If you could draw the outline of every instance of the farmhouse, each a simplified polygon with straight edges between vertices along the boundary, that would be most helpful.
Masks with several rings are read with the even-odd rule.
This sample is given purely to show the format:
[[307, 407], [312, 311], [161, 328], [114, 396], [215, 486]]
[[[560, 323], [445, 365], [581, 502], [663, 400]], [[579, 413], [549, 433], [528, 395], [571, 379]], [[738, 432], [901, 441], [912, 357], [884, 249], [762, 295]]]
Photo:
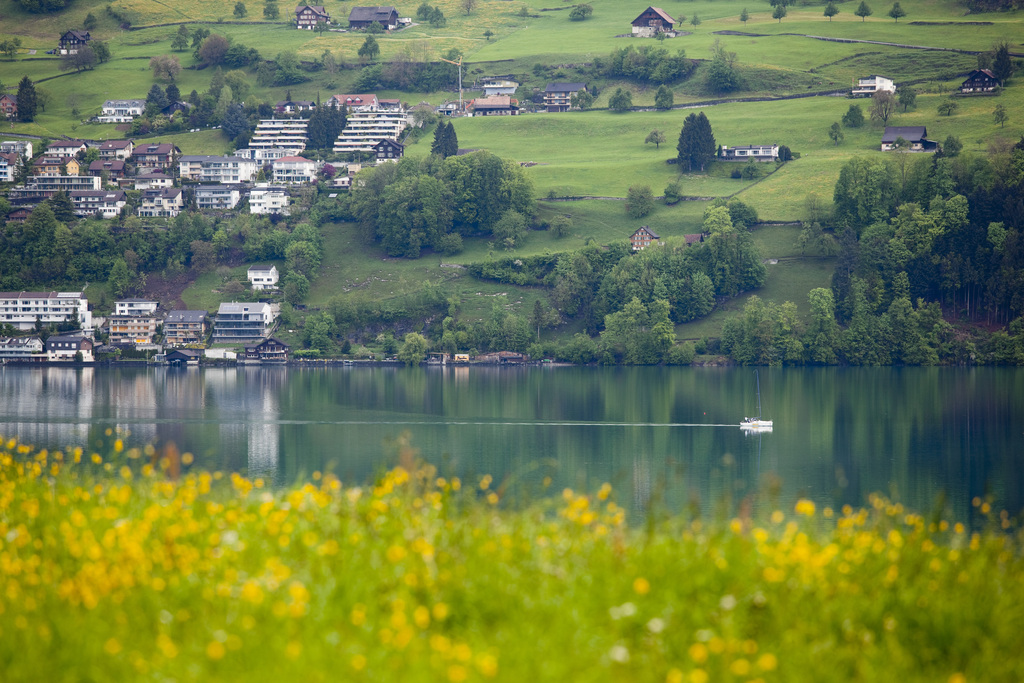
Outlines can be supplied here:
[[138, 212], [139, 217], [175, 217], [184, 209], [184, 199], [180, 188], [155, 188], [142, 191], [141, 202]]
[[884, 91], [894, 93], [896, 89], [894, 82], [890, 79], [882, 76], [872, 75], [867, 77], [858, 79], [857, 83], [851, 92], [853, 96], [871, 97], [875, 92]]
[[83, 329], [92, 329], [92, 315], [88, 307], [88, 301], [82, 292], [0, 292], [0, 324], [9, 324], [20, 330], [32, 330], [38, 321], [41, 325], [65, 323], [77, 320]]
[[725, 145], [721, 146], [720, 158], [725, 161], [772, 161], [778, 157], [779, 146], [775, 144], [769, 145], [757, 145], [729, 147]]
[[279, 279], [279, 274], [275, 265], [258, 264], [249, 267], [247, 271], [247, 276], [252, 285], [252, 289], [258, 291], [270, 289], [276, 289]]
[[166, 317], [164, 321], [164, 341], [169, 345], [202, 344], [206, 336], [207, 318], [208, 313], [204, 310], [173, 310]]
[[330, 24], [331, 22], [329, 14], [324, 6], [318, 6], [300, 5], [295, 9], [296, 19], [296, 25], [298, 29], [313, 30], [318, 23]]
[[549, 83], [545, 90], [543, 100], [548, 112], [563, 112], [568, 111], [571, 107], [571, 96], [580, 91], [586, 91], [586, 83]]
[[290, 348], [287, 344], [273, 337], [270, 337], [254, 345], [249, 346], [245, 346], [244, 357], [245, 361], [274, 362], [287, 362]]
[[93, 341], [81, 335], [53, 335], [46, 339], [45, 346], [48, 359], [58, 361], [76, 361], [76, 354], [81, 354], [80, 360], [87, 362], [93, 362]]
[[128, 100], [107, 100], [103, 105], [101, 115], [96, 119], [102, 123], [124, 123], [133, 121], [135, 117], [141, 116], [145, 110], [146, 102], [144, 99], [130, 99]]
[[988, 69], [977, 69], [969, 73], [967, 78], [962, 84], [960, 88], [960, 92], [966, 94], [973, 93], [990, 92], [995, 90], [1001, 86], [1001, 81]]
[[881, 151], [889, 151], [897, 149], [897, 140], [901, 138], [910, 144], [909, 151], [920, 152], [936, 151], [937, 147], [937, 142], [926, 139], [927, 133], [925, 126], [904, 126], [902, 127], [886, 127], [881, 142]]
[[633, 251], [640, 251], [652, 244], [660, 244], [660, 236], [653, 232], [646, 226], [642, 226], [633, 233], [630, 237], [631, 246]]
[[92, 39], [88, 31], [68, 30], [59, 38], [59, 48], [60, 54], [76, 54], [80, 48], [84, 46]]
[[675, 20], [667, 14], [664, 10], [654, 7], [649, 7], [636, 18], [632, 22], [632, 34], [637, 37], [652, 37], [659, 33], [672, 32]]
[[221, 303], [213, 325], [213, 343], [228, 343], [255, 340], [266, 338], [273, 324], [274, 314], [270, 304], [264, 303]]
[[386, 30], [393, 30], [399, 25], [399, 16], [395, 7], [391, 6], [386, 6], [364, 7], [357, 6], [352, 8], [349, 18], [349, 27], [353, 29], [365, 29], [372, 23], [377, 22]]
[[2, 94], [0, 97], [0, 111], [6, 118], [14, 118], [17, 114], [17, 95], [9, 94]]
[[114, 218], [120, 215], [127, 203], [127, 194], [123, 191], [106, 191], [86, 190], [84, 191], [72, 191], [69, 196], [74, 206], [75, 214], [82, 217], [93, 216], [100, 216], [104, 218]]
[[235, 208], [242, 197], [242, 191], [239, 186], [219, 184], [211, 184], [209, 185], [199, 185], [195, 187], [195, 194], [196, 204], [200, 210], [227, 210]]
[[395, 141], [386, 139], [378, 142], [373, 148], [376, 158], [376, 163], [381, 163], [391, 161], [397, 161], [404, 156], [404, 145]]
[[470, 104], [475, 116], [518, 115], [519, 113], [518, 101], [508, 96], [495, 95], [495, 96], [474, 99]]

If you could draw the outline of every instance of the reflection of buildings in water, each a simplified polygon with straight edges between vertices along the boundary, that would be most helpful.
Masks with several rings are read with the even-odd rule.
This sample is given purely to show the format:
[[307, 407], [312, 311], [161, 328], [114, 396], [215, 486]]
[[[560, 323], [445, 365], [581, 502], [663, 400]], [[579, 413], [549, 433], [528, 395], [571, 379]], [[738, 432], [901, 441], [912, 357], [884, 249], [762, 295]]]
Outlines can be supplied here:
[[650, 501], [652, 489], [652, 479], [650, 462], [648, 457], [642, 455], [638, 455], [633, 457], [632, 468], [633, 504], [635, 510], [641, 512], [646, 510]]
[[[227, 372], [218, 378], [213, 391], [216, 397], [224, 399], [219, 404], [221, 415], [234, 412], [238, 415], [233, 425], [221, 424], [222, 445], [229, 443], [235, 448], [228, 448], [231, 452], [244, 454], [244, 462], [249, 478], [261, 477], [271, 481], [277, 478], [280, 455], [279, 396], [286, 376], [287, 368], [273, 368], [246, 367]], [[242, 465], [241, 461], [233, 464]]]
[[94, 368], [29, 367], [2, 367], [6, 392], [0, 414], [7, 424], [0, 429], [7, 436], [17, 436], [20, 442], [40, 447], [65, 449], [77, 445], [87, 445], [94, 406], [93, 388]]
[[157, 428], [154, 417], [158, 414], [158, 400], [155, 374], [149, 370], [120, 376], [117, 382], [107, 384], [110, 392], [107, 398], [108, 409], [113, 420], [122, 433], [130, 435], [129, 444], [138, 445], [153, 442], [157, 436]]

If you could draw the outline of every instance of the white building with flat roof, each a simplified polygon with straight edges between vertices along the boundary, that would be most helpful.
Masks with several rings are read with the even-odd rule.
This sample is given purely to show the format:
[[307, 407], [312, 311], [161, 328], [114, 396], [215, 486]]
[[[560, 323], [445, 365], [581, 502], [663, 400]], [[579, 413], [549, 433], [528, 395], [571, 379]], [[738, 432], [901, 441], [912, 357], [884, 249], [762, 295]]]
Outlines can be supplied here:
[[115, 301], [114, 308], [114, 315], [124, 316], [125, 315], [154, 315], [159, 305], [157, 301], [133, 298]]
[[88, 301], [83, 292], [0, 292], [0, 323], [7, 323], [21, 330], [33, 329], [37, 322], [44, 326], [52, 324], [71, 322], [77, 319], [83, 330], [92, 330], [92, 316], [88, 306]]
[[106, 100], [102, 108], [102, 112], [97, 120], [102, 123], [124, 123], [131, 122], [137, 117], [142, 115], [145, 109], [146, 103], [145, 99], [129, 99], [127, 100]]
[[249, 199], [250, 214], [270, 214], [289, 215], [289, 207], [290, 199], [287, 189], [282, 186], [275, 186], [264, 183], [258, 183], [250, 190]]
[[285, 148], [299, 150], [305, 150], [307, 139], [306, 133], [308, 121], [303, 119], [275, 119], [260, 120], [249, 143], [250, 149]]

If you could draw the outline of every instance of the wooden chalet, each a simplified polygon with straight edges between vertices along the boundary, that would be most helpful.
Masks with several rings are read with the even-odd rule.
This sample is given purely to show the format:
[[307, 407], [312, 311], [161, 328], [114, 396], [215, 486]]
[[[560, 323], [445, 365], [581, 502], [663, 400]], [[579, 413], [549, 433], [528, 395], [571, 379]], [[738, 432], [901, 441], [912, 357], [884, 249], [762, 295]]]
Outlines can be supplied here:
[[640, 251], [652, 244], [660, 244], [660, 236], [655, 233], [646, 226], [642, 226], [635, 231], [630, 237], [631, 246], [633, 251]]
[[651, 6], [646, 9], [636, 18], [632, 22], [632, 35], [640, 37], [652, 37], [660, 33], [668, 33], [673, 31], [673, 27], [676, 21], [663, 10], [659, 8]]
[[470, 106], [475, 116], [518, 115], [519, 113], [518, 101], [506, 95], [494, 95], [489, 97], [477, 98], [472, 101]]
[[547, 84], [544, 94], [543, 100], [548, 112], [563, 112], [568, 111], [571, 107], [571, 98], [574, 93], [587, 90], [585, 83], [570, 83], [556, 82]]
[[330, 16], [324, 6], [317, 6], [301, 5], [296, 7], [295, 13], [296, 17], [296, 25], [298, 29], [313, 30], [318, 23], [331, 24]]
[[353, 29], [365, 29], [371, 24], [375, 22], [379, 23], [385, 30], [393, 30], [399, 25], [399, 15], [395, 7], [391, 6], [382, 6], [368, 7], [358, 6], [352, 8], [349, 18], [349, 27]]
[[937, 142], [926, 139], [927, 131], [925, 126], [898, 126], [896, 127], [886, 127], [881, 142], [881, 151], [890, 151], [898, 148], [896, 143], [901, 138], [909, 144], [909, 151], [922, 152], [936, 151], [938, 146]]
[[245, 346], [244, 359], [248, 361], [271, 362], [287, 362], [290, 348], [287, 344], [273, 337], [269, 337], [254, 345], [249, 346]]
[[59, 40], [59, 46], [60, 54], [76, 54], [78, 50], [86, 45], [92, 39], [88, 31], [68, 30], [62, 34]]
[[7, 118], [14, 118], [17, 114], [17, 96], [13, 94], [2, 94], [0, 97], [0, 112]]
[[193, 365], [199, 365], [202, 355], [202, 351], [194, 349], [177, 349], [168, 353], [164, 357], [164, 361], [169, 365], [179, 367]]
[[965, 81], [960, 85], [960, 92], [964, 94], [970, 94], [992, 92], [1001, 86], [1001, 81], [988, 69], [976, 69], [971, 72]]
[[373, 151], [376, 157], [376, 162], [379, 163], [391, 161], [397, 161], [404, 156], [404, 145], [398, 142], [388, 139], [382, 139], [373, 146]]

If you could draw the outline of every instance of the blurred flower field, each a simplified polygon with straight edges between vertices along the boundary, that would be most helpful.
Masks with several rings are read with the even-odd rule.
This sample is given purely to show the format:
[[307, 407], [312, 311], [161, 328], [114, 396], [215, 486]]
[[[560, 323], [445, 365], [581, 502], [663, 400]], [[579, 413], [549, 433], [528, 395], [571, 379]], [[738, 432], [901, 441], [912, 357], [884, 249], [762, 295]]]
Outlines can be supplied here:
[[1024, 680], [1024, 576], [1020, 534], [1012, 520], [975, 501], [982, 524], [976, 531], [952, 521], [924, 518], [878, 496], [864, 509], [829, 510], [802, 499], [761, 519], [742, 517], [715, 521], [678, 515], [650, 516], [647, 524], [629, 525], [608, 484], [591, 494], [567, 490], [521, 506], [504, 503], [502, 486], [488, 477], [471, 482], [440, 476], [405, 447], [397, 465], [373, 483], [344, 484], [328, 474], [314, 474], [311, 483], [279, 491], [235, 474], [194, 471], [188, 454], [127, 449], [116, 439], [107, 453], [36, 451], [11, 439], [0, 442], [0, 675], [4, 681], [526, 681], [786, 682], [857, 681], [943, 682]]

